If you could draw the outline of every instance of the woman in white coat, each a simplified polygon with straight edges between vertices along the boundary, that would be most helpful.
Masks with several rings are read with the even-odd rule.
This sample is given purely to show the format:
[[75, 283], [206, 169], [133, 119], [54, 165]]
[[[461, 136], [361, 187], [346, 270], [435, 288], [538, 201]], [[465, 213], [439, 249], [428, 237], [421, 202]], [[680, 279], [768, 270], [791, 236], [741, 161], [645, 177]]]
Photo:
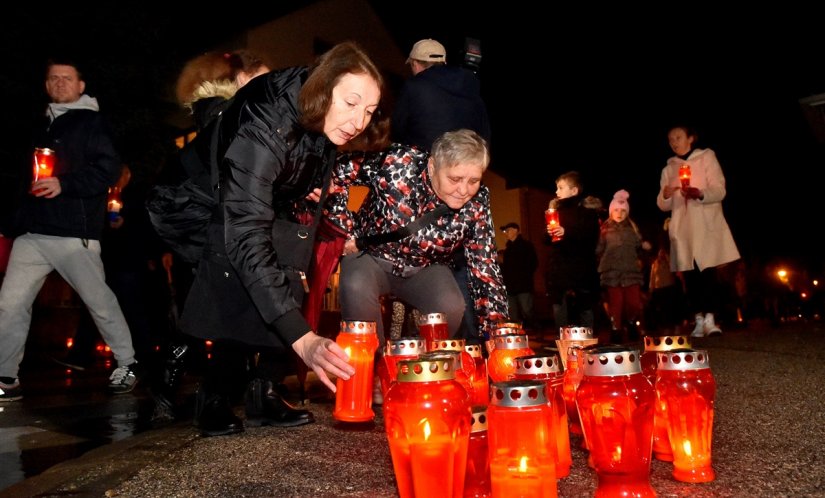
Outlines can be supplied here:
[[662, 171], [657, 204], [662, 211], [672, 211], [669, 232], [671, 244], [671, 272], [683, 272], [689, 308], [695, 313], [695, 327], [690, 336], [699, 337], [721, 333], [713, 314], [720, 300], [719, 284], [715, 267], [737, 260], [740, 256], [723, 213], [721, 202], [726, 196], [725, 178], [715, 154], [711, 149], [694, 148], [696, 133], [687, 126], [679, 125], [670, 129], [668, 135], [670, 147], [676, 155], [670, 158]]

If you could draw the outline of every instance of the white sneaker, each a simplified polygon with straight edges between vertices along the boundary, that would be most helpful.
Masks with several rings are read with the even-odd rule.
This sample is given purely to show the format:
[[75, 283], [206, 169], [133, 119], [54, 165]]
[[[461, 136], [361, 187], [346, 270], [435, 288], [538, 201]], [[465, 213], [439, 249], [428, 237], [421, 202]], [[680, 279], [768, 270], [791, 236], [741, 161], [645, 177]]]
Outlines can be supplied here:
[[695, 326], [693, 330], [690, 335], [692, 337], [705, 337], [706, 335], [704, 324], [705, 324], [705, 319], [702, 314], [698, 313], [695, 316]]
[[704, 332], [705, 336], [716, 335], [721, 335], [722, 333], [721, 329], [715, 324], [714, 317], [713, 313], [706, 313], [704, 320]]

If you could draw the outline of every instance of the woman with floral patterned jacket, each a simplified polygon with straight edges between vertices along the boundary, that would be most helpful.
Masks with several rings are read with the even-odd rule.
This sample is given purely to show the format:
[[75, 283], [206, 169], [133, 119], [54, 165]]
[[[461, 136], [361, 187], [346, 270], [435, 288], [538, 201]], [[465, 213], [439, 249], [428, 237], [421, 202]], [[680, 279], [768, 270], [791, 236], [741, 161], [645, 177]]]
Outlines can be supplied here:
[[[375, 153], [353, 153], [339, 160], [334, 180], [340, 194], [331, 201], [330, 214], [350, 235], [341, 264], [340, 295], [343, 320], [376, 321], [380, 344], [385, 342], [379, 297], [390, 294], [416, 308], [423, 314], [440, 312], [446, 314], [451, 336], [456, 336], [466, 304], [449, 267], [454, 251], [464, 251], [470, 274], [469, 284], [479, 322], [477, 326], [482, 333], [488, 333], [495, 323], [507, 319], [507, 297], [496, 255], [489, 189], [481, 184], [481, 178], [489, 163], [489, 150], [485, 140], [470, 129], [445, 133], [435, 141], [431, 154], [395, 143], [386, 151]], [[410, 235], [395, 241], [386, 241], [385, 235], [403, 227], [437, 208], [445, 212]], [[367, 185], [371, 191], [356, 217], [347, 210], [346, 186]]]

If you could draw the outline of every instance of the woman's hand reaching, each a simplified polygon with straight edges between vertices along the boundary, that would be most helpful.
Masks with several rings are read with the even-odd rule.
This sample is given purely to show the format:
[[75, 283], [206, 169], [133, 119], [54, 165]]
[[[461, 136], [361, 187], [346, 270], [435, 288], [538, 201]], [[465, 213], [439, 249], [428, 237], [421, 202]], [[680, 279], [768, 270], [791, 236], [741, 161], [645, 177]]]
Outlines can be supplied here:
[[332, 392], [336, 392], [336, 385], [330, 380], [328, 373], [347, 381], [355, 372], [354, 367], [348, 363], [349, 358], [342, 348], [332, 340], [320, 336], [310, 331], [292, 344], [294, 350], [304, 362]]

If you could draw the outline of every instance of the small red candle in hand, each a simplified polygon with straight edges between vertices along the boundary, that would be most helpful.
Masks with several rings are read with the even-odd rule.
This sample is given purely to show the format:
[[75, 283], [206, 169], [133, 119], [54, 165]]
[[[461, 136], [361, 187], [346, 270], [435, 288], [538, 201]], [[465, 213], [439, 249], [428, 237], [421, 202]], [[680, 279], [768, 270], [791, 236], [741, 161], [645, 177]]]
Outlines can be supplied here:
[[683, 163], [679, 169], [679, 176], [681, 187], [682, 189], [686, 189], [690, 187], [691, 171], [690, 165], [687, 163]]
[[53, 176], [55, 157], [55, 153], [52, 149], [46, 148], [35, 148], [34, 153], [34, 173], [33, 180], [35, 181], [46, 178], [49, 178]]
[[[552, 230], [559, 227], [559, 216], [558, 211], [554, 208], [548, 208], [545, 212], [545, 218], [546, 224], [550, 226]], [[561, 237], [553, 234], [552, 239], [553, 243], [561, 240]]]

